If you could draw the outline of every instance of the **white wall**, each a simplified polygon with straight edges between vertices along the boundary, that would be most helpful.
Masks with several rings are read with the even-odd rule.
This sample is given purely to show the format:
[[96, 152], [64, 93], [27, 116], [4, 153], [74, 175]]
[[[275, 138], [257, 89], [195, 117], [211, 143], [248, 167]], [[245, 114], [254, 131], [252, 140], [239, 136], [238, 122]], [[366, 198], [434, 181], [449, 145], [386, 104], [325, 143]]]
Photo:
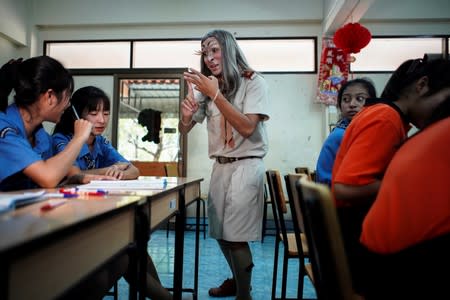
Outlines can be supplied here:
[[24, 0], [0, 0], [0, 65], [12, 58], [25, 57], [29, 57], [29, 52], [27, 51], [28, 15], [28, 1]]

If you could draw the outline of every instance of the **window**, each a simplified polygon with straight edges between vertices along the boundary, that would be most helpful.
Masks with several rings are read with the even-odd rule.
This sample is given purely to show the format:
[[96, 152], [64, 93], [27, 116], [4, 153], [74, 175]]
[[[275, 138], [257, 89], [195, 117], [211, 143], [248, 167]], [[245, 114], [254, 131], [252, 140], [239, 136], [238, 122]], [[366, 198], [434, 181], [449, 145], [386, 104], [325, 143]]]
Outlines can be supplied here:
[[65, 67], [70, 69], [81, 68], [129, 68], [130, 65], [129, 60], [131, 51], [129, 42], [53, 42], [45, 44], [45, 53], [50, 56], [60, 61]]
[[199, 50], [199, 41], [144, 41], [140, 42], [134, 42], [133, 51], [133, 68], [179, 68], [192, 67], [199, 70], [200, 66], [200, 57], [194, 53]]
[[442, 53], [443, 38], [373, 38], [367, 46], [360, 51], [362, 52], [352, 55], [356, 58], [355, 62], [351, 63], [351, 72], [369, 72], [373, 71], [388, 72], [392, 72], [402, 63], [407, 59], [416, 58], [421, 58], [426, 53]]
[[[45, 54], [59, 60], [69, 69], [87, 69], [158, 68], [184, 68], [191, 67], [200, 69], [200, 58], [196, 53], [200, 48], [200, 40], [158, 40], [136, 41], [127, 41], [48, 41], [44, 43]], [[238, 39], [239, 44], [252, 67], [256, 70], [261, 72], [284, 73], [316, 73], [316, 64], [317, 40], [314, 36], [309, 38], [288, 38]]]

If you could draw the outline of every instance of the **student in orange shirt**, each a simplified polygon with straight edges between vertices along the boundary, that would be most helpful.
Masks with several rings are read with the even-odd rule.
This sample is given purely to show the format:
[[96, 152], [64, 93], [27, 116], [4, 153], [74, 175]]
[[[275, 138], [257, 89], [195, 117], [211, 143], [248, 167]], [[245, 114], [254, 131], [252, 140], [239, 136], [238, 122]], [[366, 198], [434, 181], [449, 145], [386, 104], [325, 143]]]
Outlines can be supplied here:
[[450, 170], [450, 97], [435, 111], [440, 115], [429, 125], [406, 141], [394, 156], [387, 169], [376, 199], [364, 220], [360, 242], [374, 255], [368, 262], [368, 270], [374, 279], [369, 283], [375, 283], [369, 294], [365, 294], [367, 298], [379, 299], [388, 295], [393, 298], [450, 299], [449, 277], [445, 276], [450, 268], [450, 261], [448, 256], [450, 252], [450, 191], [448, 175]]
[[410, 122], [420, 129], [430, 117], [434, 109], [450, 95], [450, 61], [441, 59], [430, 61], [423, 59], [405, 61], [391, 76], [382, 94], [382, 99], [375, 101], [368, 100], [365, 107], [352, 121], [347, 129], [337, 155], [332, 174], [332, 191], [337, 205], [342, 234], [354, 281], [355, 291], [362, 292], [364, 279], [364, 269], [359, 261], [364, 260], [364, 252], [359, 241], [363, 219], [377, 195], [385, 171], [390, 161], [402, 142], [406, 139]]

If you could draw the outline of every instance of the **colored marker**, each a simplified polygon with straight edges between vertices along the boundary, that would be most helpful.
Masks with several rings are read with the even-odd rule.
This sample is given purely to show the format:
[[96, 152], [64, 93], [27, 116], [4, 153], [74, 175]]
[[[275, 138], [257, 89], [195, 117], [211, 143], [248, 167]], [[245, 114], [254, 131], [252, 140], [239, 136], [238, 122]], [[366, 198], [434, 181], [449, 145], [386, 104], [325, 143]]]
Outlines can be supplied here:
[[41, 206], [41, 211], [48, 211], [53, 209], [66, 203], [67, 200], [49, 200], [48, 202]]

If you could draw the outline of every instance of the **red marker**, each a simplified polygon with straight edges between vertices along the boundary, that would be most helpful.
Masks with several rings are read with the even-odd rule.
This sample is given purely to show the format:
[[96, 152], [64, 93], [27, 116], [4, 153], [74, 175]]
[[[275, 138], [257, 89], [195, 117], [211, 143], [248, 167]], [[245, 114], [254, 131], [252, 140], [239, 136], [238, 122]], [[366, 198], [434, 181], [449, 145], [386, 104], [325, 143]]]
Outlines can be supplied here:
[[41, 211], [48, 211], [53, 209], [66, 203], [66, 200], [49, 200], [48, 202], [41, 206]]

